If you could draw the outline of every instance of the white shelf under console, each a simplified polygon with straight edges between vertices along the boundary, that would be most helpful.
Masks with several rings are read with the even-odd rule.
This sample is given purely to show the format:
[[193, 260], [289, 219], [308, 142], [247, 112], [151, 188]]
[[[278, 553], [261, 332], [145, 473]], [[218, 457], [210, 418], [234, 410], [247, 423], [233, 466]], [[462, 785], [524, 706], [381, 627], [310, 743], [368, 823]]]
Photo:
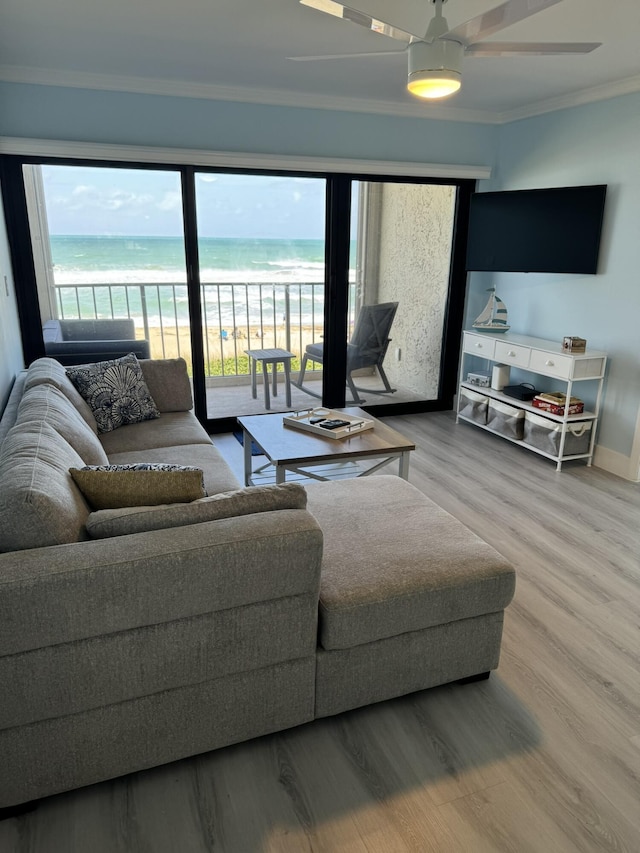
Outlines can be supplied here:
[[[554, 461], [559, 472], [563, 461], [574, 459], [586, 459], [589, 466], [592, 462], [607, 356], [605, 352], [593, 350], [577, 353], [563, 351], [560, 342], [513, 334], [470, 332], [464, 332], [459, 381], [457, 420], [473, 424]], [[472, 356], [486, 360], [489, 374], [494, 363], [507, 365], [564, 383], [567, 398], [572, 397], [573, 382], [592, 380], [597, 381], [597, 394], [593, 410], [573, 415], [555, 415], [537, 408], [529, 402], [519, 400], [489, 387], [481, 387], [466, 381], [468, 358]], [[502, 424], [509, 424], [509, 411], [513, 414], [513, 424], [522, 421], [523, 437]], [[494, 421], [483, 421], [483, 411], [498, 413]], [[472, 415], [468, 415], [468, 401], [472, 398]], [[580, 447], [576, 453], [571, 451], [571, 445]], [[544, 438], [545, 430], [550, 437], [547, 443]]]

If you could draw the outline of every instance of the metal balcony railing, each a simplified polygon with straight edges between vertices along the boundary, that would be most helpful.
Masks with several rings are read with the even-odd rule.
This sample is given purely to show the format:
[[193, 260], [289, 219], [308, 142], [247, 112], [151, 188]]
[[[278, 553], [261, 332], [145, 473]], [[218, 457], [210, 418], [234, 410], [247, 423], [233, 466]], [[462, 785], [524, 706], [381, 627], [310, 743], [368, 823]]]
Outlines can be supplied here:
[[[322, 338], [324, 315], [324, 283], [203, 283], [200, 291], [206, 376], [247, 376], [249, 372], [248, 357], [244, 354], [245, 349], [281, 347], [293, 352], [299, 357], [308, 343], [317, 341]], [[61, 284], [54, 287], [59, 319], [94, 319], [128, 317], [134, 319], [139, 335], [150, 341], [152, 357], [163, 358], [181, 356], [191, 363], [189, 310], [186, 285], [182, 283], [116, 283], [105, 284]]]

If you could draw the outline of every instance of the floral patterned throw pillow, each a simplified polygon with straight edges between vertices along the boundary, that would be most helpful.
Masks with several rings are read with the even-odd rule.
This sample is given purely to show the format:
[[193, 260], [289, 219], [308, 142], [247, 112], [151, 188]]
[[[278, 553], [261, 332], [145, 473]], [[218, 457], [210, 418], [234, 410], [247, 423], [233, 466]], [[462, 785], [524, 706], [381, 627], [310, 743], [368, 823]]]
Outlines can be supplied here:
[[131, 353], [121, 358], [90, 364], [68, 367], [66, 371], [70, 379], [92, 410], [98, 426], [98, 433], [110, 432], [122, 426], [160, 417], [160, 413], [149, 391], [136, 355]]

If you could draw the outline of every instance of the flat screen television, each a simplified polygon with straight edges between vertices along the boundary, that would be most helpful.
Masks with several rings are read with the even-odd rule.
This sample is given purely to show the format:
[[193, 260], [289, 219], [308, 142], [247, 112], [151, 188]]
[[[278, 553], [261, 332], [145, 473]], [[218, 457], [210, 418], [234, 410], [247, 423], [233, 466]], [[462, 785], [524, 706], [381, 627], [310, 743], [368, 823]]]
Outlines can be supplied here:
[[569, 187], [498, 192], [476, 193], [471, 196], [466, 269], [472, 271], [565, 273], [595, 274], [597, 270], [606, 191], [606, 185]]

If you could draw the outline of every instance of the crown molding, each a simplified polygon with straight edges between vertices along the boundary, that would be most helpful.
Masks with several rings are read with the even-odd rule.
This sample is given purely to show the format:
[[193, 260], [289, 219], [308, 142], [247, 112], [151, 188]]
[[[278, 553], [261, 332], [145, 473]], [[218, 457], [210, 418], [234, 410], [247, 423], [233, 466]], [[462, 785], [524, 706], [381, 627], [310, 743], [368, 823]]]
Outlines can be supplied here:
[[504, 124], [531, 117], [613, 98], [639, 92], [640, 88], [640, 75], [636, 75], [627, 78], [596, 86], [530, 104], [501, 113], [498, 118], [498, 123]]
[[0, 65], [0, 81], [15, 83], [164, 96], [203, 99], [264, 105], [390, 115], [401, 117], [492, 124], [498, 123], [495, 114], [482, 110], [438, 106], [424, 102], [402, 103], [371, 99], [336, 96], [271, 89], [259, 89], [183, 81], [109, 75], [17, 66]]
[[194, 149], [182, 149], [55, 140], [7, 137], [0, 137], [0, 154], [13, 154], [29, 157], [52, 157], [87, 160], [100, 160], [135, 163], [149, 163], [174, 166], [185, 165], [225, 168], [248, 168], [267, 170], [318, 173], [344, 173], [362, 175], [484, 180], [491, 176], [491, 168], [487, 166], [451, 164], [437, 164], [395, 161], [379, 161], [237, 152], [222, 152]]
[[284, 90], [227, 86], [205, 83], [88, 73], [19, 66], [0, 65], [0, 81], [14, 83], [174, 97], [190, 98], [286, 107], [330, 110], [445, 121], [498, 125], [633, 93], [640, 91], [640, 74], [503, 111], [471, 109], [421, 103], [401, 103], [379, 100], [296, 92]]

